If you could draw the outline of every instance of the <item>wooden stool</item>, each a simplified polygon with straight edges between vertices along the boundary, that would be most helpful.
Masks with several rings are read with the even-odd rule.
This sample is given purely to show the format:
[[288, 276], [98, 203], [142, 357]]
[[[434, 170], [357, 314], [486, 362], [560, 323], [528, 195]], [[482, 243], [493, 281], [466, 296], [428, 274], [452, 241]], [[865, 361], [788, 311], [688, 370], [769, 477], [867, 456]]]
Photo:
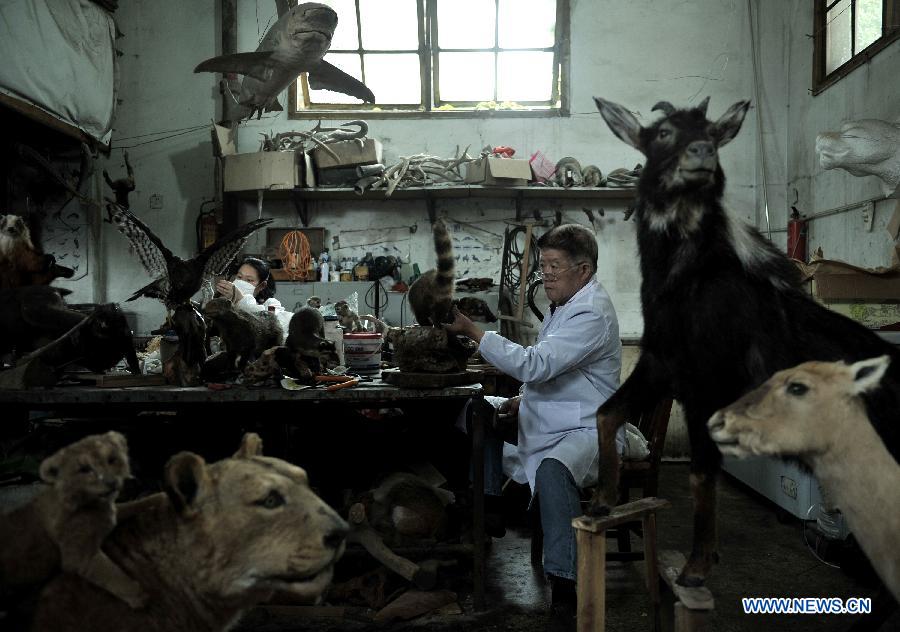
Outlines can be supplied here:
[[709, 628], [709, 615], [714, 609], [714, 600], [708, 588], [702, 586], [693, 588], [681, 586], [675, 582], [686, 561], [684, 556], [680, 552], [667, 550], [659, 552], [659, 573], [664, 583], [674, 596], [673, 621], [671, 629], [675, 632], [706, 632]]
[[576, 531], [578, 561], [577, 566], [577, 632], [605, 632], [606, 529], [640, 519], [642, 523], [647, 582], [653, 614], [652, 620], [653, 630], [659, 630], [660, 600], [656, 544], [656, 510], [670, 506], [668, 501], [654, 497], [649, 497], [615, 507], [608, 516], [593, 518], [585, 516], [574, 519], [572, 524]]

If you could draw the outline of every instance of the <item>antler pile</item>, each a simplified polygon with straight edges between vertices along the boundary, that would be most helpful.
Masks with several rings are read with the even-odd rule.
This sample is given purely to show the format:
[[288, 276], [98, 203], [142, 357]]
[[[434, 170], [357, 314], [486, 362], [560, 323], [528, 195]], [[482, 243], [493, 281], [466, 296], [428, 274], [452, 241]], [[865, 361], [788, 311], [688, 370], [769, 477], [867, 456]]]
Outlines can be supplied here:
[[355, 187], [356, 192], [361, 195], [368, 189], [385, 188], [385, 196], [389, 197], [397, 187], [418, 186], [423, 186], [440, 181], [461, 181], [460, 165], [475, 159], [467, 154], [468, 147], [460, 154], [458, 145], [453, 158], [441, 158], [437, 156], [426, 154], [417, 154], [407, 157], [401, 157], [399, 162], [378, 173], [372, 173], [364, 169]]

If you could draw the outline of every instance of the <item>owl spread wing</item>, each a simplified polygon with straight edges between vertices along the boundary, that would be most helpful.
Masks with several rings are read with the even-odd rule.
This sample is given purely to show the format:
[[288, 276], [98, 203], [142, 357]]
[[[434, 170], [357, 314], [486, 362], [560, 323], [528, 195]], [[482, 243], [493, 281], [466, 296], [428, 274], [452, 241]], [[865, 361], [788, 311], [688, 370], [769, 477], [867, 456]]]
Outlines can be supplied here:
[[113, 204], [108, 204], [107, 208], [112, 222], [121, 233], [126, 236], [131, 246], [149, 275], [161, 284], [155, 286], [166, 294], [169, 288], [168, 273], [168, 263], [172, 257], [171, 251], [163, 245], [160, 239], [138, 218], [126, 208]]
[[271, 223], [274, 219], [259, 219], [243, 225], [230, 232], [202, 251], [195, 259], [202, 272], [203, 284], [212, 283], [213, 277], [224, 274], [229, 265], [238, 253], [242, 250], [248, 239], [255, 231]]

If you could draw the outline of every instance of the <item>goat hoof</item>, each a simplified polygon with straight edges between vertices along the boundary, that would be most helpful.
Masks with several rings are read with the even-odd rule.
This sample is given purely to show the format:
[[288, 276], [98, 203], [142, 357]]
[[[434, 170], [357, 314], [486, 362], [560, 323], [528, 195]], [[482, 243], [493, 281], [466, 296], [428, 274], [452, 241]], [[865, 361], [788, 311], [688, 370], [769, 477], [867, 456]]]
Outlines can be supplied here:
[[676, 583], [684, 587], [695, 588], [704, 586], [705, 582], [705, 577], [694, 575], [686, 575], [683, 573], [676, 579]]
[[609, 515], [611, 511], [611, 507], [605, 502], [597, 502], [591, 501], [586, 508], [586, 515], [593, 517], [601, 517]]

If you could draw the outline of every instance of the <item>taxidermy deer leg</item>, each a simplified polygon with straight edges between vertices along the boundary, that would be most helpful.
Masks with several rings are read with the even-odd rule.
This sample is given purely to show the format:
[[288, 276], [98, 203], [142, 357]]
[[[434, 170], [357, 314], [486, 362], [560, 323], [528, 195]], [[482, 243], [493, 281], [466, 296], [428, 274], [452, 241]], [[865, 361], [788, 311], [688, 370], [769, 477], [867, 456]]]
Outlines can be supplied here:
[[348, 536], [348, 541], [361, 544], [372, 557], [389, 569], [416, 585], [419, 589], [426, 590], [433, 588], [436, 582], [436, 568], [420, 566], [403, 557], [397, 555], [386, 546], [382, 538], [369, 524], [365, 512], [364, 506], [360, 503], [356, 503], [350, 508], [349, 519], [351, 530]]

